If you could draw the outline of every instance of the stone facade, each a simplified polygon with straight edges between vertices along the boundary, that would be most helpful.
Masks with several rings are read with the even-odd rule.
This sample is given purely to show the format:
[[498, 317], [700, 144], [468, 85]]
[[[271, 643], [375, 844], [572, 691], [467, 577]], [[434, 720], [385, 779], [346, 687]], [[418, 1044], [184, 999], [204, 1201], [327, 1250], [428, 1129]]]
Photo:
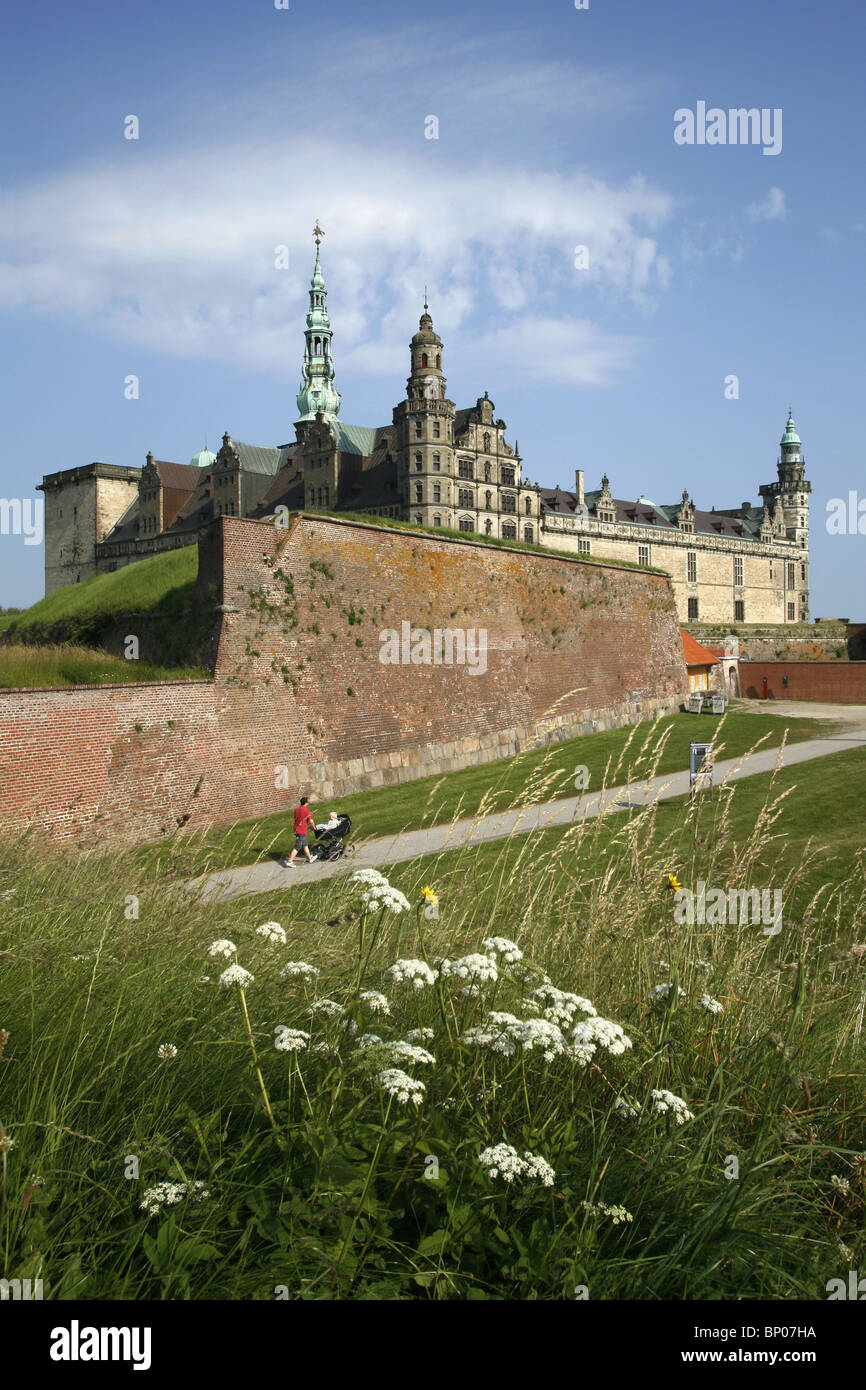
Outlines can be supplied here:
[[47, 593], [85, 579], [97, 571], [96, 547], [111, 531], [138, 496], [141, 470], [95, 462], [89, 465], [47, 475], [37, 487], [45, 493], [45, 587]]

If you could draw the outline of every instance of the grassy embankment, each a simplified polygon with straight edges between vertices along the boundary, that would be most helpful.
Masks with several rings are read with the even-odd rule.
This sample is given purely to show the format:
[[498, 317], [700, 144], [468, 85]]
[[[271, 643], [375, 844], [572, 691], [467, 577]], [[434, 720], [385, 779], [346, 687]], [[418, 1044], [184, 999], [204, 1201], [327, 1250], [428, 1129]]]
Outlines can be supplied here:
[[[846, 1276], [866, 1259], [866, 1002], [862, 803], [866, 792], [866, 751], [845, 752], [775, 774], [747, 779], [692, 807], [684, 800], [401, 865], [388, 875], [414, 906], [399, 914], [362, 906], [358, 890], [343, 878], [232, 904], [208, 905], [178, 897], [136, 854], [72, 857], [6, 844], [0, 849], [3, 957], [0, 1026], [9, 1030], [0, 1064], [0, 1123], [15, 1145], [5, 1154], [0, 1190], [0, 1249], [5, 1277], [43, 1277], [46, 1298], [770, 1299], [826, 1298], [826, 1280]], [[784, 904], [782, 931], [766, 936], [761, 925], [679, 923], [667, 874], [713, 886], [780, 889]], [[480, 963], [471, 959], [453, 973], [441, 964], [472, 953], [494, 934], [515, 941], [525, 954], [516, 967], [498, 955], [498, 979], [472, 977]], [[508, 1184], [480, 1160], [499, 1143], [543, 1158], [556, 1174], [524, 1173]], [[560, 989], [587, 997], [625, 1032], [587, 1030], [587, 1001], [532, 996], [544, 971]], [[418, 991], [388, 976], [394, 960], [425, 958], [445, 973]], [[152, 1216], [142, 1210], [146, 1192], [160, 1182], [203, 1183], [170, 1205], [151, 1194]], [[491, 1010], [528, 1020], [559, 1003], [560, 1028], [490, 1021]], [[388, 1069], [401, 1068], [420, 1103], [387, 1097]], [[217, 976], [235, 960], [255, 977], [243, 987], [219, 988]], [[299, 1052], [274, 1047], [279, 1024], [302, 1031]], [[270, 945], [255, 929], [269, 919], [282, 923], [288, 941]], [[688, 1108], [681, 1125], [653, 1092], [671, 1092]], [[387, 1047], [423, 1028], [425, 1052]], [[317, 977], [280, 973], [302, 959], [322, 972]], [[426, 918], [420, 888], [430, 884], [440, 896]], [[237, 949], [215, 960], [208, 945], [226, 937]], [[334, 1000], [332, 1011], [309, 1009], [318, 998]], [[167, 1042], [178, 1055], [161, 1061], [157, 1049]]]

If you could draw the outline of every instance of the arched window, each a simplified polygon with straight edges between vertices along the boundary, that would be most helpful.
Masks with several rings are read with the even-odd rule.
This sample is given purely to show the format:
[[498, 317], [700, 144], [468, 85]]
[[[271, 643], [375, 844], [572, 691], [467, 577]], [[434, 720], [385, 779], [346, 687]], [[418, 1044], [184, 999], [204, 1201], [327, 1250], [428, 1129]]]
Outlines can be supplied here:
[[428, 355], [422, 352], [421, 363], [422, 368], [426, 368], [428, 365]]
[[441, 460], [439, 453], [433, 453], [433, 471], [440, 471]]
[[524, 542], [533, 542], [533, 525], [524, 525]]
[[415, 453], [415, 463], [416, 471], [422, 471], [422, 457], [421, 453]]
[[441, 527], [441, 517], [439, 514], [435, 514], [433, 518], [433, 525], [437, 527]]
[[314, 355], [317, 356], [321, 355], [321, 341], [317, 336], [314, 341]]
[[421, 503], [423, 499], [422, 485], [420, 484], [416, 484], [415, 491], [415, 499], [416, 503]]

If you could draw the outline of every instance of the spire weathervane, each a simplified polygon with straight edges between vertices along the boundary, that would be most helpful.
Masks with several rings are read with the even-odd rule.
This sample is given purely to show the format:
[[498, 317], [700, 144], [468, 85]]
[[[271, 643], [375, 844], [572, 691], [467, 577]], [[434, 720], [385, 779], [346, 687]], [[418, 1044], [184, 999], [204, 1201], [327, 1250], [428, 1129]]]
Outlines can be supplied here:
[[425, 284], [424, 295], [424, 306], [425, 314], [428, 310], [428, 298], [427, 287]]
[[318, 250], [321, 238], [325, 235], [321, 228], [317, 219], [313, 234], [316, 244]]

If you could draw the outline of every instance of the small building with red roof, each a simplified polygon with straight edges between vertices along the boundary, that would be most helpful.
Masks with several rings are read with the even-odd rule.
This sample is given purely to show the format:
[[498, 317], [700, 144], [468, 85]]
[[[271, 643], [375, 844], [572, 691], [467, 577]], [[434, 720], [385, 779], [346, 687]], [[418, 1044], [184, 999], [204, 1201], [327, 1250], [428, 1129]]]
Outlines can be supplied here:
[[711, 651], [695, 640], [688, 632], [681, 628], [685, 664], [687, 669], [690, 692], [709, 691], [712, 668], [719, 664], [719, 658]]

